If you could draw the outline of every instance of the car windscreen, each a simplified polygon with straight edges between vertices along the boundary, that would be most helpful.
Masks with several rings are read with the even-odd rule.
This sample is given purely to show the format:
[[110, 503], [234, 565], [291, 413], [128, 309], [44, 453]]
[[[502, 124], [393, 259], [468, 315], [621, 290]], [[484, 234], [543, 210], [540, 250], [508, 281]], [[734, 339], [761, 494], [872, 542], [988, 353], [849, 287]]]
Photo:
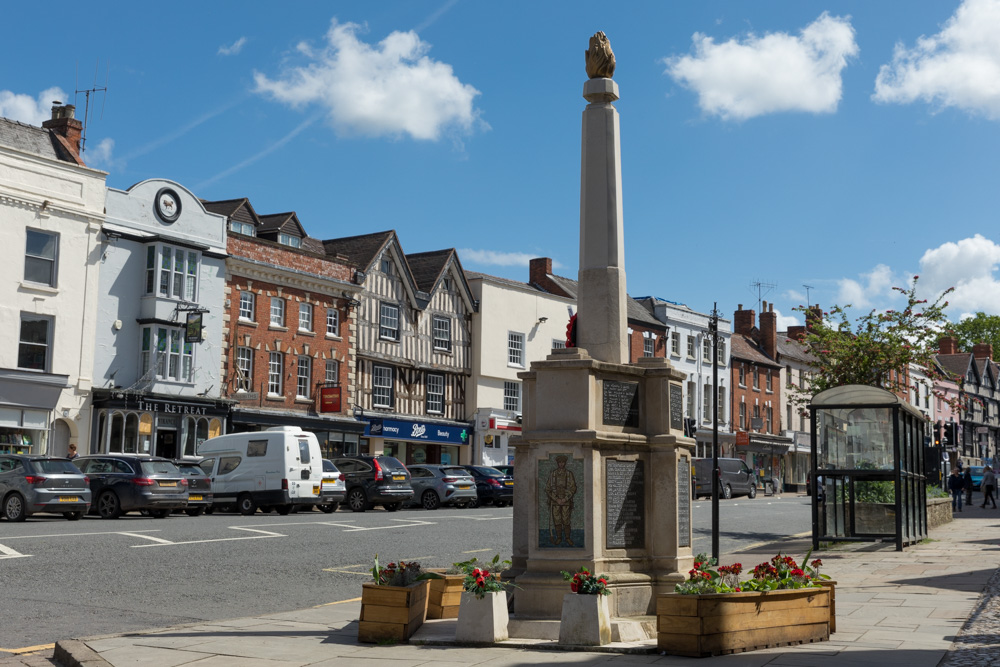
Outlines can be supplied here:
[[338, 472], [337, 468], [331, 461], [324, 459], [323, 462], [323, 472]]
[[479, 472], [485, 476], [490, 477], [504, 477], [505, 475], [501, 472], [495, 468], [484, 466], [476, 466], [475, 469]]
[[30, 462], [36, 473], [61, 474], [71, 474], [80, 475], [80, 470], [67, 459], [40, 459]]
[[441, 472], [445, 476], [452, 476], [471, 477], [471, 474], [466, 469], [458, 467], [449, 467], [447, 468], [442, 468]]
[[169, 461], [141, 461], [140, 465], [143, 473], [147, 475], [164, 474], [173, 474], [175, 475], [180, 473], [176, 465]]
[[377, 460], [382, 468], [389, 470], [406, 470], [405, 466], [400, 461], [394, 457], [388, 456], [380, 456]]
[[198, 477], [205, 476], [205, 472], [199, 465], [193, 464], [185, 464], [178, 466], [181, 473], [187, 476], [193, 476]]

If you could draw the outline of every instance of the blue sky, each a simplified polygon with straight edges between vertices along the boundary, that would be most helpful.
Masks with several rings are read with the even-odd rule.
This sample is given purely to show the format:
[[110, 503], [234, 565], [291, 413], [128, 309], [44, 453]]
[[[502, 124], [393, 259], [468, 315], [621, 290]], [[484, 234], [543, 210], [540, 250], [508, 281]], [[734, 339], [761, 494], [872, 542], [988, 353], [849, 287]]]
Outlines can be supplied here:
[[395, 228], [407, 253], [456, 246], [467, 269], [526, 281], [529, 257], [552, 256], [561, 275], [576, 277], [578, 257], [580, 129], [588, 36], [605, 31], [617, 57], [628, 290], [633, 296], [656, 295], [706, 312], [717, 301], [723, 314], [757, 302], [756, 281], [789, 325], [806, 299], [825, 306], [852, 303], [858, 310], [896, 306], [891, 289], [918, 273], [928, 294], [953, 286], [951, 318], [980, 310], [1000, 314], [997, 160], [1000, 150], [1000, 0], [860, 2], [477, 2], [470, 0], [411, 0], [395, 2], [177, 2], [165, 7], [146, 3], [68, 4], [53, 17], [27, 2], [5, 7], [6, 35], [0, 46], [0, 115], [39, 125], [54, 99], [75, 100], [83, 116], [84, 96], [72, 92], [108, 82], [109, 93], [92, 97], [85, 158], [120, 189], [154, 176], [173, 179], [207, 200], [248, 196], [259, 214], [295, 210], [310, 235], [323, 239]]

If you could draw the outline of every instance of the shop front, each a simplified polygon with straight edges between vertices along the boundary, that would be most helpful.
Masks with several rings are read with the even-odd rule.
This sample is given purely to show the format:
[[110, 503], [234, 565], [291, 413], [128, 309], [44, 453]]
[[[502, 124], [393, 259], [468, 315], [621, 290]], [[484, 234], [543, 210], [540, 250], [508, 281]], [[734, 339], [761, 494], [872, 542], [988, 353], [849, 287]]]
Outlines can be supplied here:
[[473, 442], [474, 451], [472, 455], [474, 464], [487, 466], [504, 465], [513, 465], [514, 450], [509, 443], [510, 437], [521, 435], [521, 424], [517, 417], [517, 413], [512, 411], [488, 408], [483, 408], [476, 411], [475, 423], [476, 427]]
[[170, 397], [147, 394], [134, 394], [95, 389], [93, 402], [94, 426], [91, 441], [90, 453], [130, 453], [154, 455], [172, 459], [197, 456], [197, 446], [206, 439], [224, 434], [229, 408], [228, 402], [212, 399], [201, 400], [193, 397]]
[[472, 464], [470, 446], [472, 429], [468, 423], [419, 421], [376, 418], [365, 414], [362, 418], [365, 425], [364, 435], [368, 440], [368, 451], [363, 453], [377, 454], [381, 453], [395, 457], [406, 464], [430, 463], [435, 464]]
[[53, 416], [52, 412], [59, 400], [62, 390], [68, 387], [68, 376], [44, 373], [27, 372], [0, 368], [0, 453], [48, 454], [48, 440]]
[[736, 457], [742, 459], [753, 472], [759, 489], [766, 490], [772, 479], [776, 485], [777, 490], [783, 490], [786, 482], [789, 478], [790, 472], [786, 467], [785, 457], [793, 443], [790, 438], [771, 434], [741, 432], [736, 434], [735, 447]]
[[315, 434], [319, 443], [324, 459], [367, 452], [367, 440], [363, 437], [365, 424], [352, 419], [286, 411], [249, 410], [240, 408], [232, 411], [230, 428], [231, 432], [259, 431], [282, 426], [295, 426]]

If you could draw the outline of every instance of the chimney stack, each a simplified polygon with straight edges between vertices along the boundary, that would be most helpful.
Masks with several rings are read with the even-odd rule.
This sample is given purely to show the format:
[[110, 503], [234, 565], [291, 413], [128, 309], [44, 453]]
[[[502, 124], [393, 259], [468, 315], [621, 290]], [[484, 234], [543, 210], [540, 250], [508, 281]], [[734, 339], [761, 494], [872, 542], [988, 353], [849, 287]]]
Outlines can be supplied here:
[[49, 130], [57, 136], [62, 138], [59, 143], [71, 153], [74, 158], [82, 164], [80, 157], [81, 143], [83, 125], [81, 121], [75, 118], [75, 106], [70, 104], [63, 105], [56, 100], [52, 108], [52, 118], [42, 123], [42, 127]]
[[753, 309], [747, 310], [743, 310], [742, 304], [738, 304], [738, 307], [734, 314], [733, 326], [735, 334], [750, 336], [756, 322], [756, 314]]
[[808, 308], [805, 317], [805, 326], [807, 332], [811, 331], [814, 326], [822, 322], [823, 312], [819, 304], [808, 306]]
[[992, 346], [991, 344], [982, 343], [978, 343], [973, 345], [973, 357], [978, 360], [981, 359], [987, 359], [992, 360], [993, 355]]
[[762, 312], [760, 316], [760, 344], [767, 356], [773, 360], [777, 359], [776, 353], [777, 349], [777, 315], [774, 311], [773, 304], [768, 304], [766, 301], [762, 303]]
[[939, 354], [946, 355], [959, 353], [959, 349], [957, 343], [957, 339], [953, 337], [947, 336], [939, 339]]
[[788, 338], [796, 341], [801, 342], [805, 339], [806, 331], [806, 326], [789, 326], [787, 332], [787, 336]]
[[549, 277], [552, 273], [552, 258], [534, 258], [529, 261], [529, 282], [537, 286], [554, 295], [570, 298], [576, 298], [575, 296], [568, 293]]

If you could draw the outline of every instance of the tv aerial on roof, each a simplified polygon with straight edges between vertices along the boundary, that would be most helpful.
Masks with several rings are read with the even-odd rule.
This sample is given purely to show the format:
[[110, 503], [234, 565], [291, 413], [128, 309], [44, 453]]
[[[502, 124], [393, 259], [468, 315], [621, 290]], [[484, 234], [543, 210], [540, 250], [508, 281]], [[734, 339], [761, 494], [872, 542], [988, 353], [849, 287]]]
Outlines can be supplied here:
[[[99, 69], [99, 60], [95, 65], [95, 70], [94, 85], [89, 89], [79, 89], [79, 66], [77, 62], [77, 70], [75, 95], [85, 93], [85, 108], [83, 120], [83, 130], [80, 145], [80, 153], [82, 154], [85, 150], [88, 123], [90, 118], [90, 98], [92, 93], [96, 95], [97, 91], [105, 94], [102, 100], [101, 119], [103, 119], [103, 112], [107, 94], [110, 64], [106, 63], [106, 71], [105, 84], [101, 87], [97, 86], [97, 80]], [[74, 97], [74, 104], [75, 106], [76, 97]]]

